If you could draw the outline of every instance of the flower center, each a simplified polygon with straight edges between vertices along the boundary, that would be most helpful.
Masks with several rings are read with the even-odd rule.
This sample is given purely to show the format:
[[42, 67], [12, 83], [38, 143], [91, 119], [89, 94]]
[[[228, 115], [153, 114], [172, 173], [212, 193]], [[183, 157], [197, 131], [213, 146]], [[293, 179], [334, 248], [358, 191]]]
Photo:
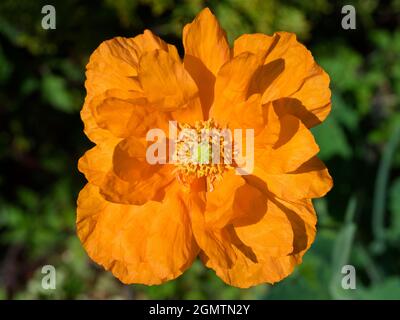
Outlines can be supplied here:
[[177, 179], [185, 185], [190, 185], [196, 179], [206, 177], [211, 191], [213, 190], [213, 183], [217, 180], [222, 179], [223, 173], [230, 168], [232, 168], [232, 141], [229, 131], [221, 128], [217, 125], [213, 119], [205, 121], [197, 121], [194, 126], [184, 123], [178, 123], [178, 129], [179, 129], [174, 156], [173, 158], [175, 162]]
[[200, 164], [207, 164], [212, 161], [211, 155], [212, 157], [212, 147], [207, 143], [200, 143], [194, 151], [194, 161]]

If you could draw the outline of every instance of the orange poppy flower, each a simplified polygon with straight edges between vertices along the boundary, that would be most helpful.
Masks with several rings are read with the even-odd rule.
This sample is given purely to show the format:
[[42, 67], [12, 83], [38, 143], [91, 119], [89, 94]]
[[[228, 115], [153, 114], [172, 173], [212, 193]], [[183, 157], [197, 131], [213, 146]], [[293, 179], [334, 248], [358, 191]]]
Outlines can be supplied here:
[[[311, 54], [292, 33], [278, 32], [271, 36], [260, 34], [246, 34], [235, 40], [233, 48], [229, 47], [225, 33], [209, 9], [204, 9], [183, 31], [184, 59], [180, 58], [175, 47], [163, 41], [148, 30], [133, 38], [118, 37], [104, 42], [94, 51], [87, 66], [86, 83], [87, 94], [81, 114], [86, 134], [96, 145], [79, 160], [79, 170], [86, 176], [88, 183], [79, 194], [77, 214], [77, 233], [89, 256], [125, 283], [159, 284], [177, 277], [187, 269], [198, 255], [207, 267], [212, 268], [222, 280], [231, 285], [244, 288], [262, 283], [274, 283], [289, 275], [313, 242], [316, 231], [316, 217], [311, 199], [325, 195], [332, 186], [332, 180], [325, 166], [316, 156], [319, 149], [309, 129], [323, 121], [331, 110], [329, 77], [316, 63]], [[168, 133], [168, 122], [176, 121], [179, 127], [201, 128], [208, 127], [254, 129], [254, 167], [250, 175], [238, 175], [232, 165], [220, 164], [215, 171], [210, 164], [194, 165], [186, 162], [150, 164], [145, 157], [149, 143], [145, 138], [150, 129], [159, 128]]]

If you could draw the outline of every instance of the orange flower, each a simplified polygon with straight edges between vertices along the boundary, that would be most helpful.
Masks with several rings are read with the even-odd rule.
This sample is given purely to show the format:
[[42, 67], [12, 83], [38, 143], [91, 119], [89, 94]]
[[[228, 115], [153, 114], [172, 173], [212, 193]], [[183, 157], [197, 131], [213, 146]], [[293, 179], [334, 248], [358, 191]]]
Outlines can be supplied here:
[[[198, 255], [207, 267], [212, 268], [222, 280], [231, 285], [244, 288], [262, 283], [274, 283], [289, 275], [313, 242], [316, 231], [316, 217], [311, 199], [325, 195], [332, 186], [332, 180], [325, 166], [316, 156], [319, 150], [309, 129], [323, 121], [330, 111], [329, 77], [315, 62], [311, 54], [291, 33], [279, 32], [271, 36], [260, 34], [246, 34], [235, 40], [233, 48], [229, 47], [225, 33], [209, 9], [204, 9], [183, 31], [184, 58], [182, 62], [175, 47], [163, 41], [148, 30], [133, 38], [116, 38], [103, 42], [93, 53], [87, 66], [86, 99], [81, 114], [86, 134], [96, 145], [79, 160], [79, 169], [89, 181], [78, 196], [77, 233], [90, 257], [125, 283], [159, 284], [177, 277], [187, 269]], [[237, 175], [234, 166], [221, 164], [215, 171], [208, 165], [193, 165], [182, 163], [150, 164], [146, 159], [146, 151], [149, 145], [146, 135], [150, 129], [159, 128], [168, 133], [169, 120], [176, 121], [180, 127], [197, 128], [212, 127], [254, 129], [254, 169], [250, 175]]]

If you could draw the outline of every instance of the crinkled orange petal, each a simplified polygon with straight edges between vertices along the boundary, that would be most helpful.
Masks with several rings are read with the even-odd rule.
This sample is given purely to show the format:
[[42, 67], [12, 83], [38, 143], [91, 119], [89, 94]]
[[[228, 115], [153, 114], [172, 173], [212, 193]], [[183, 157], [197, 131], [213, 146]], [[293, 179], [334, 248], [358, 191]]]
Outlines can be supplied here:
[[126, 92], [114, 89], [106, 91], [91, 103], [92, 113], [99, 127], [108, 130], [116, 137], [124, 138], [132, 136], [140, 138], [144, 138], [150, 129], [159, 128], [168, 134], [168, 122], [171, 118], [170, 113], [159, 111], [148, 104], [147, 100], [142, 93], [132, 91]]
[[157, 36], [153, 34], [150, 30], [145, 30], [143, 33], [133, 38], [136, 45], [136, 50], [138, 59], [136, 60], [138, 65], [140, 58], [144, 53], [149, 52], [155, 50], [162, 50], [168, 53], [170, 57], [177, 61], [181, 61], [180, 60], [179, 54], [175, 46], [167, 43]]
[[132, 38], [117, 37], [103, 42], [91, 55], [87, 68], [86, 75], [87, 79], [85, 85], [89, 96], [93, 96], [97, 95], [107, 90], [112, 89], [140, 90], [140, 86], [135, 77], [138, 73], [138, 66], [140, 58], [144, 53], [156, 50], [162, 50], [168, 53], [173, 59], [179, 60], [179, 56], [175, 47], [165, 42], [148, 30], [145, 30], [144, 33]]
[[[196, 210], [197, 204], [191, 204], [189, 199], [192, 196], [184, 192], [178, 182], [174, 182], [171, 186], [167, 188], [167, 195], [157, 216], [152, 218], [153, 220], [149, 233], [150, 239], [148, 242], [147, 253], [153, 269], [166, 276], [173, 270], [178, 270], [181, 266], [181, 262], [189, 260], [192, 261], [198, 252], [198, 247], [192, 234], [189, 210]], [[168, 251], [173, 257], [166, 255]], [[178, 250], [174, 247], [178, 244]]]
[[226, 34], [215, 17], [208, 8], [204, 8], [192, 22], [186, 25], [183, 30], [183, 43], [185, 51], [184, 63], [186, 68], [198, 86], [203, 109], [204, 116], [207, 117], [211, 105], [213, 100], [215, 78], [221, 66], [230, 59], [230, 48], [226, 38]]
[[207, 253], [210, 258], [218, 265], [224, 268], [227, 268], [233, 265], [237, 258], [232, 242], [232, 237], [230, 233], [231, 225], [221, 228], [215, 228], [209, 225], [206, 225], [204, 214], [198, 211], [190, 212], [193, 233], [197, 243], [202, 250]]
[[[221, 223], [224, 217], [220, 216], [216, 223], [207, 217], [210, 208], [206, 208], [204, 216], [200, 213], [192, 213], [192, 222], [195, 238], [201, 249], [214, 263], [222, 268], [230, 268], [234, 266], [237, 260], [243, 253], [250, 261], [257, 261], [259, 255], [281, 256], [290, 254], [293, 250], [294, 233], [292, 229], [292, 224], [286, 214], [272, 202], [269, 202], [266, 195], [262, 193], [252, 186], [247, 183], [239, 187], [246, 191], [242, 195], [231, 201], [231, 210], [238, 211], [230, 216], [232, 224]], [[207, 198], [207, 207], [209, 201]]]
[[[255, 221], [253, 217], [248, 210], [247, 215], [243, 215], [238, 221], [234, 223], [235, 228], [234, 229], [239, 239], [252, 250], [256, 257], [261, 257], [266, 255], [271, 256], [282, 256], [290, 254], [293, 250], [294, 234], [290, 220], [279, 207], [278, 207], [264, 195], [263, 199], [265, 203], [262, 205], [258, 204], [257, 212], [260, 212], [260, 207], [264, 206], [263, 214]], [[251, 207], [248, 203], [247, 207]], [[253, 188], [248, 183], [249, 187]]]
[[276, 40], [275, 36], [269, 36], [264, 34], [258, 33], [252, 34], [244, 34], [239, 37], [234, 41], [233, 52], [233, 56], [235, 57], [245, 52], [249, 52], [257, 54], [268, 52], [272, 49]]
[[274, 174], [279, 173], [285, 173], [293, 171], [300, 167], [305, 162], [312, 158], [318, 153], [319, 149], [312, 134], [302, 122], [297, 118], [288, 114], [280, 118], [280, 130], [278, 139], [273, 146], [267, 146], [264, 148], [254, 148], [255, 167], [259, 167], [268, 173]]
[[261, 96], [258, 94], [254, 94], [244, 101], [233, 105], [229, 108], [224, 109], [220, 108], [213, 108], [213, 118], [220, 126], [224, 127], [226, 126], [232, 130], [237, 129], [254, 129], [256, 135], [263, 129], [266, 124], [265, 122], [263, 106], [261, 104]]
[[[265, 49], [267, 55], [263, 64], [266, 65], [278, 61], [282, 61], [282, 68], [273, 81], [264, 89], [263, 96], [263, 103], [291, 95], [299, 89], [304, 80], [308, 76], [307, 72], [314, 66], [314, 61], [310, 52], [302, 45], [297, 40], [295, 34], [284, 32], [278, 32], [273, 35], [272, 44], [267, 46]], [[248, 43], [251, 38], [258, 44], [259, 40], [259, 36], [248, 36], [245, 38]], [[251, 51], [258, 45], [251, 45], [247, 51], [255, 53], [260, 51]], [[239, 38], [234, 45], [238, 44], [243, 45]], [[239, 50], [234, 49], [235, 53]]]
[[140, 88], [136, 79], [137, 71], [138, 54], [136, 50], [135, 38], [129, 38], [118, 37], [102, 42], [98, 48], [93, 52], [86, 68], [86, 79], [85, 86], [89, 96], [95, 96], [102, 93], [107, 90], [112, 89], [139, 90]]
[[175, 177], [173, 173], [173, 165], [169, 164], [150, 164], [146, 158], [146, 142], [132, 137], [123, 140], [116, 146], [113, 156], [113, 166], [106, 175], [104, 180], [100, 187], [101, 194], [109, 201], [120, 203], [141, 205], [151, 200], [155, 200], [159, 201], [163, 199], [166, 193], [164, 187], [171, 183]]
[[311, 128], [323, 122], [330, 112], [331, 110], [331, 91], [326, 89], [329, 85], [330, 80], [328, 75], [318, 66], [316, 66], [314, 75], [306, 79], [300, 90], [292, 95], [288, 98], [284, 98], [274, 101], [274, 105], [277, 106], [277, 110], [281, 114], [287, 113], [292, 114], [298, 117], [304, 122], [307, 127]]
[[256, 176], [262, 179], [267, 185], [269, 191], [282, 199], [295, 200], [309, 198], [318, 198], [323, 196], [332, 188], [333, 184], [332, 179], [325, 165], [316, 157], [314, 157], [303, 164], [297, 169], [291, 172], [278, 174], [267, 174], [261, 169], [256, 167], [253, 173]]
[[137, 68], [136, 64], [137, 58], [134, 51], [131, 49], [134, 44], [134, 38], [129, 39], [118, 37], [113, 39], [105, 41], [93, 52], [87, 66], [85, 86], [87, 91], [87, 95], [81, 111], [81, 118], [85, 125], [85, 133], [93, 142], [97, 143], [101, 142], [104, 138], [110, 135], [110, 133], [99, 127], [93, 117], [91, 110], [89, 106], [93, 99], [99, 95], [110, 89], [133, 90], [141, 90], [138, 82], [134, 77], [137, 73]]
[[235, 254], [232, 255], [231, 245], [230, 241], [226, 241], [226, 237], [229, 237], [229, 233], [226, 228], [213, 228], [212, 225], [206, 227], [206, 223], [204, 214], [206, 203], [206, 183], [204, 179], [200, 179], [191, 189], [188, 193], [183, 193], [182, 199], [184, 199], [190, 215], [191, 225], [196, 242], [204, 251], [206, 247], [211, 250], [209, 254], [223, 266], [231, 265], [236, 258]]
[[331, 93], [329, 87], [329, 76], [315, 62], [310, 52], [301, 44], [297, 40], [295, 34], [286, 32], [277, 32], [272, 37], [258, 34], [248, 35], [244, 35], [238, 38], [234, 44], [234, 56], [249, 52], [260, 54], [264, 50], [266, 56], [263, 69], [259, 71], [258, 79], [254, 83], [259, 85], [258, 89], [263, 93], [263, 103], [280, 99], [285, 99], [285, 103], [279, 102], [280, 108], [289, 113], [299, 116], [308, 127], [314, 126], [322, 122], [330, 112], [330, 103]]
[[111, 137], [89, 150], [79, 159], [78, 166], [79, 171], [83, 173], [88, 181], [92, 184], [99, 186], [102, 184], [107, 173], [112, 167], [112, 160], [114, 149], [121, 140], [122, 139]]
[[[170, 198], [163, 203], [155, 202], [149, 202], [142, 206], [125, 205], [108, 202], [100, 195], [97, 187], [87, 183], [85, 188], [81, 191], [78, 198], [77, 221], [77, 229], [78, 235], [89, 256], [106, 269], [112, 271], [115, 276], [125, 283], [159, 284], [177, 277], [189, 267], [198, 253], [198, 247], [194, 241], [187, 215], [183, 208], [175, 207], [173, 198], [175, 194], [171, 192]], [[154, 244], [159, 242], [161, 234], [164, 238], [161, 245], [163, 250], [154, 251]], [[173, 216], [171, 212], [171, 204], [174, 209]]]
[[190, 55], [198, 58], [215, 76], [223, 64], [229, 60], [230, 56], [230, 50], [228, 42], [227, 43], [226, 32], [221, 27], [215, 16], [211, 12], [207, 7], [199, 13], [193, 21], [185, 26], [183, 30], [183, 42], [185, 51], [185, 55]]
[[273, 284], [283, 279], [292, 273], [297, 263], [295, 257], [290, 255], [279, 257], [272, 257], [268, 256], [264, 258], [262, 262], [255, 262], [250, 259], [243, 252], [236, 248], [234, 248], [237, 255], [236, 263], [230, 268], [222, 268], [207, 256], [201, 253], [202, 260], [205, 265], [215, 271], [217, 276], [221, 278], [226, 283], [229, 285], [241, 288], [248, 288], [257, 285], [266, 283]]
[[[264, 247], [258, 241], [262, 239], [265, 230], [261, 227], [256, 234], [257, 229], [255, 227], [254, 244], [258, 246], [253, 248], [243, 244], [239, 245], [238, 240], [234, 241], [238, 244], [230, 246], [236, 258], [230, 266], [224, 267], [215, 259], [205, 251], [202, 252], [201, 256], [204, 263], [210, 268], [214, 269], [217, 275], [225, 282], [230, 285], [242, 288], [246, 288], [263, 283], [274, 283], [279, 281], [291, 274], [295, 266], [301, 263], [303, 254], [309, 247], [313, 241], [315, 236], [315, 226], [316, 220], [314, 211], [311, 202], [305, 201], [299, 202], [295, 204], [273, 200], [276, 210], [281, 212], [282, 217], [285, 215], [290, 222], [292, 233], [293, 250], [289, 254], [275, 255], [271, 255], [268, 250]], [[273, 236], [266, 233], [265, 244], [274, 243]], [[247, 235], [241, 234], [242, 238], [250, 242], [252, 234], [249, 229]], [[241, 242], [240, 233], [235, 227], [234, 231]], [[275, 240], [276, 245], [282, 245], [285, 241], [280, 242]]]
[[162, 50], [154, 50], [143, 55], [140, 60], [138, 77], [144, 93], [148, 101], [155, 106], [158, 110], [169, 111], [175, 110], [181, 108], [189, 107], [193, 102], [193, 100], [198, 99], [198, 88], [188, 72], [184, 68], [182, 63], [174, 59], [166, 52]]
[[246, 101], [249, 97], [249, 89], [250, 89], [253, 77], [256, 71], [262, 64], [262, 60], [260, 56], [250, 53], [244, 53], [234, 58], [224, 65], [219, 71], [216, 79], [215, 88], [214, 101], [210, 111], [210, 117], [214, 117], [214, 113], [220, 115], [230, 109], [236, 104]]
[[97, 123], [94, 117], [90, 107], [90, 103], [93, 99], [87, 95], [83, 106], [80, 112], [81, 119], [84, 124], [84, 132], [91, 141], [95, 143], [100, 143], [108, 139], [113, 137], [112, 133], [105, 129], [100, 128]]
[[94, 119], [89, 105], [91, 104], [93, 99], [102, 94], [107, 90], [116, 89], [126, 91], [134, 90], [141, 91], [140, 85], [136, 78], [139, 60], [143, 53], [158, 49], [167, 51], [174, 59], [179, 60], [179, 56], [175, 47], [166, 43], [146, 29], [144, 33], [133, 38], [129, 38], [117, 37], [103, 42], [92, 54], [87, 66], [85, 88], [86, 86], [87, 94], [81, 113], [81, 118], [85, 125], [85, 133], [94, 143], [100, 143], [104, 139], [110, 136], [110, 133], [99, 127]]
[[[159, 211], [157, 216], [153, 218], [151, 228], [149, 228], [149, 239], [147, 247], [147, 254], [152, 266], [160, 274], [164, 274], [166, 278], [171, 272], [171, 270], [180, 270], [188, 266], [197, 255], [199, 250], [196, 242], [193, 236], [190, 224], [189, 210], [193, 210], [185, 200], [185, 195], [182, 193], [181, 186], [177, 181], [166, 189], [167, 195]], [[188, 262], [185, 264], [182, 262]]]
[[169, 54], [161, 50], [156, 50], [143, 55], [140, 61], [139, 72], [139, 78], [144, 94], [152, 108], [160, 112], [168, 112], [172, 120], [193, 124], [197, 121], [204, 119], [200, 100], [198, 94], [198, 88], [188, 72], [184, 68], [182, 63], [176, 60]]
[[[205, 222], [216, 227], [223, 227], [233, 219], [242, 214], [237, 208], [234, 208], [234, 204], [237, 198], [237, 197], [244, 196], [243, 191], [240, 192], [241, 188], [247, 183], [240, 175], [236, 175], [234, 171], [231, 170], [223, 174], [223, 179], [215, 181], [212, 186], [213, 190], [207, 192], [206, 199]], [[210, 190], [209, 186], [208, 190]]]
[[[200, 100], [197, 98], [190, 102], [190, 106], [182, 108], [169, 112], [171, 120], [175, 121], [179, 123], [185, 123], [194, 126], [196, 122], [204, 120], [203, 119], [203, 114]], [[167, 131], [166, 134], [168, 134]]]

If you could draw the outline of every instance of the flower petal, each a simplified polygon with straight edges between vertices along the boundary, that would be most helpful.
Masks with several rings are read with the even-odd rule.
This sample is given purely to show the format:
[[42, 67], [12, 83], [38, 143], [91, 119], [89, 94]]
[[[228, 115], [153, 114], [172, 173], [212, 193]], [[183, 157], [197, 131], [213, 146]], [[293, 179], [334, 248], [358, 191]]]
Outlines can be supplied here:
[[205, 223], [217, 227], [223, 227], [226, 225], [239, 214], [238, 210], [235, 212], [234, 204], [237, 198], [237, 193], [246, 183], [244, 179], [240, 175], [236, 175], [234, 171], [231, 170], [223, 174], [223, 178], [214, 182], [212, 191], [208, 191], [206, 195], [206, 200]]
[[138, 73], [138, 66], [140, 58], [144, 53], [156, 50], [162, 50], [168, 53], [174, 59], [179, 60], [179, 56], [175, 47], [166, 43], [155, 35], [150, 30], [145, 30], [144, 33], [133, 38], [129, 38], [117, 37], [103, 42], [93, 53], [90, 58], [87, 68], [86, 75], [87, 79], [85, 85], [89, 96], [94, 96], [111, 89], [132, 90], [140, 90], [139, 84], [135, 77]]
[[[292, 229], [291, 221], [281, 209], [273, 202], [264, 195], [264, 214], [255, 222], [250, 211], [234, 224], [236, 233], [238, 237], [244, 244], [252, 249], [256, 257], [261, 257], [266, 255], [271, 256], [284, 256], [290, 254], [293, 250], [294, 233]], [[249, 185], [249, 188], [255, 188]]]
[[[264, 240], [270, 243], [271, 239], [271, 233], [264, 233], [265, 230], [262, 224], [266, 222], [265, 227], [270, 227], [266, 221], [260, 221], [259, 229], [256, 226], [253, 234], [251, 229], [246, 230], [246, 234], [237, 230], [238, 228], [234, 229], [240, 241], [246, 239], [247, 243], [241, 246], [235, 245], [231, 245], [232, 253], [236, 258], [231, 265], [225, 267], [217, 260], [213, 256], [209, 256], [206, 252], [201, 253], [202, 259], [206, 266], [215, 270], [216, 274], [225, 282], [230, 285], [242, 288], [246, 288], [263, 283], [274, 283], [279, 281], [291, 274], [295, 266], [301, 263], [303, 254], [309, 247], [313, 241], [315, 236], [315, 214], [313, 210], [311, 202], [299, 202], [295, 204], [285, 203], [279, 202], [273, 198], [267, 203], [273, 203], [277, 213], [280, 211], [282, 217], [286, 216], [291, 225], [289, 233], [286, 242], [290, 238], [292, 233], [293, 248], [290, 254], [278, 255], [271, 255], [267, 247], [263, 247]], [[248, 250], [252, 251], [254, 255], [250, 255]], [[279, 245], [279, 241], [271, 242]], [[282, 232], [278, 227], [275, 231]]]
[[87, 151], [83, 156], [79, 159], [78, 166], [79, 171], [83, 173], [88, 181], [93, 185], [100, 186], [104, 180], [108, 171], [112, 168], [112, 161], [113, 153], [114, 149], [121, 139], [111, 137], [100, 144]]
[[236, 260], [237, 257], [232, 242], [232, 236], [230, 232], [231, 226], [227, 226], [222, 228], [217, 228], [210, 225], [206, 224], [204, 214], [198, 211], [190, 212], [193, 233], [197, 243], [203, 252], [206, 252], [208, 257], [209, 257], [218, 265], [224, 268], [228, 268], [232, 266]]
[[187, 201], [182, 193], [181, 187], [176, 181], [166, 191], [168, 194], [162, 204], [156, 216], [150, 217], [153, 221], [149, 230], [149, 239], [147, 243], [146, 253], [152, 267], [157, 273], [167, 277], [173, 272], [180, 271], [189, 266], [197, 255], [199, 250], [192, 233], [189, 212], [192, 207], [188, 205]]
[[117, 37], [103, 42], [102, 42], [98, 48], [93, 52], [87, 65], [86, 78], [85, 86], [89, 96], [95, 96], [109, 89], [119, 89], [132, 90], [139, 89], [138, 83], [134, 78], [137, 74], [137, 65], [138, 57], [136, 49], [135, 38], [129, 38]]
[[227, 43], [226, 32], [221, 27], [217, 19], [208, 8], [205, 8], [197, 15], [193, 22], [186, 25], [183, 30], [183, 43], [185, 51], [185, 55], [189, 55], [198, 58], [210, 72], [216, 75], [223, 64], [229, 60], [230, 56], [230, 50], [228, 42]]
[[237, 255], [236, 263], [230, 268], [225, 268], [221, 267], [212, 260], [207, 257], [209, 256], [201, 255], [205, 265], [215, 271], [218, 277], [220, 277], [223, 281], [229, 285], [241, 288], [248, 288], [257, 285], [266, 283], [273, 284], [283, 279], [292, 273], [297, 263], [295, 257], [290, 255], [279, 257], [265, 257], [262, 262], [255, 262], [250, 259], [243, 253], [239, 250], [235, 248], [235, 251]]
[[293, 201], [278, 199], [280, 198], [273, 197], [276, 204], [281, 210], [285, 212], [291, 222], [292, 228], [294, 234], [293, 245], [293, 251], [290, 253], [297, 259], [297, 263], [301, 263], [302, 256], [310, 247], [314, 241], [316, 233], [317, 216], [312, 203], [311, 199], [306, 199]]
[[224, 110], [221, 108], [213, 108], [213, 117], [219, 125], [223, 127], [228, 126], [231, 130], [238, 129], [254, 129], [256, 135], [263, 129], [266, 124], [264, 117], [264, 109], [261, 103], [261, 96], [258, 94], [254, 94], [247, 99], [243, 102], [232, 105], [228, 108]]
[[172, 119], [170, 113], [160, 111], [148, 104], [147, 99], [143, 97], [143, 94], [135, 91], [126, 92], [114, 89], [99, 95], [99, 99], [93, 99], [91, 105], [94, 117], [99, 127], [109, 131], [113, 136], [123, 138], [134, 136], [140, 138], [144, 138], [150, 129], [159, 128], [168, 134], [168, 121]]
[[[292, 227], [292, 223], [286, 214], [273, 202], [268, 201], [267, 196], [246, 182], [235, 192], [238, 196], [231, 200], [229, 196], [225, 196], [228, 200], [231, 208], [228, 214], [226, 208], [216, 208], [218, 201], [211, 199], [212, 193], [208, 196], [205, 214], [192, 215], [192, 222], [195, 238], [204, 254], [216, 265], [222, 268], [232, 268], [240, 258], [242, 254], [252, 261], [257, 261], [259, 255], [280, 256], [289, 255], [293, 250], [294, 237]], [[221, 203], [224, 199], [220, 194], [216, 196]], [[213, 208], [216, 212], [210, 212]]]
[[219, 71], [216, 80], [215, 87], [214, 102], [210, 110], [210, 117], [214, 117], [214, 114], [220, 115], [222, 114], [237, 104], [245, 101], [250, 97], [249, 92], [255, 72], [262, 64], [262, 57], [251, 53], [243, 53], [225, 64]]
[[146, 158], [146, 150], [147, 146], [146, 142], [132, 137], [121, 141], [116, 147], [113, 156], [113, 167], [107, 174], [100, 188], [101, 194], [109, 201], [120, 203], [141, 205], [151, 200], [161, 201], [166, 196], [165, 187], [175, 178], [173, 172], [173, 166], [168, 164], [150, 164]]
[[[235, 42], [235, 46], [240, 46], [241, 48], [234, 47], [235, 53], [244, 50], [243, 45], [250, 44], [249, 48], [244, 52], [260, 53], [261, 44], [265, 46], [264, 51], [266, 55], [264, 65], [279, 61], [283, 62], [282, 68], [273, 81], [270, 82], [263, 93], [263, 103], [275, 100], [280, 98], [289, 96], [298, 90], [306, 77], [308, 76], [307, 71], [313, 67], [314, 61], [310, 52], [302, 45], [297, 40], [295, 34], [284, 32], [277, 32], [272, 37], [252, 36], [246, 36], [244, 42], [240, 38]], [[268, 70], [262, 73], [268, 74]]]
[[[254, 154], [255, 162], [255, 167], [258, 167], [270, 174], [285, 173], [291, 172], [295, 170], [318, 153], [319, 149], [312, 134], [302, 122], [297, 118], [288, 114], [280, 118], [280, 129], [278, 139], [272, 147], [267, 145], [263, 148], [255, 148]], [[261, 144], [259, 140], [257, 144]]]
[[267, 185], [269, 191], [281, 199], [294, 200], [309, 198], [318, 198], [323, 196], [332, 188], [333, 184], [332, 179], [325, 165], [316, 157], [314, 157], [306, 162], [294, 171], [288, 173], [278, 174], [267, 174], [262, 169], [256, 168], [255, 169], [253, 174], [263, 180]]
[[[159, 284], [179, 276], [184, 270], [190, 266], [198, 252], [198, 248], [194, 241], [186, 211], [178, 208], [171, 216], [170, 205], [172, 200], [168, 200], [164, 203], [150, 202], [143, 206], [117, 204], [106, 201], [99, 193], [98, 188], [88, 183], [80, 193], [78, 200], [77, 231], [79, 237], [89, 256], [106, 269], [112, 271], [115, 276], [125, 283]], [[157, 242], [164, 250], [158, 250], [154, 247]], [[160, 235], [165, 236], [160, 243]]]
[[134, 36], [134, 40], [136, 45], [136, 50], [138, 59], [136, 60], [138, 66], [140, 58], [144, 53], [156, 50], [162, 50], [168, 53], [170, 57], [177, 61], [181, 61], [180, 60], [179, 54], [175, 46], [167, 43], [157, 36], [152, 33], [151, 31], [146, 29], [143, 33], [135, 37]]
[[283, 98], [284, 102], [278, 102], [282, 111], [299, 116], [308, 127], [314, 126], [322, 122], [330, 112], [330, 103], [331, 93], [329, 87], [329, 76], [315, 62], [311, 53], [301, 44], [297, 40], [295, 34], [284, 32], [278, 32], [271, 37], [258, 34], [241, 36], [235, 41], [234, 48], [234, 55], [236, 56], [245, 52], [251, 52], [255, 54], [265, 53], [264, 70], [259, 70], [258, 78], [253, 83], [262, 85], [257, 88], [253, 88], [254, 92], [259, 92], [263, 93], [262, 100], [262, 104]]
[[244, 34], [239, 37], [234, 41], [233, 52], [233, 56], [235, 57], [245, 52], [249, 52], [257, 54], [258, 53], [269, 52], [273, 47], [276, 41], [276, 37], [263, 34], [259, 33], [253, 34]]
[[198, 98], [198, 90], [195, 83], [189, 74], [184, 68], [182, 63], [173, 59], [167, 52], [160, 50], [154, 50], [143, 55], [140, 61], [138, 77], [146, 97], [151, 104], [155, 105], [158, 110], [170, 111], [189, 106], [194, 100]]
[[305, 80], [300, 89], [288, 98], [284, 98], [274, 101], [274, 105], [277, 106], [277, 109], [280, 114], [286, 113], [295, 115], [302, 120], [307, 127], [311, 128], [323, 122], [330, 112], [331, 110], [331, 93], [329, 89], [330, 78], [323, 69], [316, 65], [314, 67], [315, 71]]
[[166, 43], [159, 38], [152, 34], [148, 29], [144, 33], [133, 38], [125, 38], [119, 37], [105, 41], [95, 50], [91, 56], [87, 66], [85, 87], [87, 92], [84, 105], [81, 111], [81, 118], [85, 125], [85, 133], [93, 142], [98, 143], [104, 139], [109, 137], [110, 133], [99, 127], [93, 117], [90, 106], [95, 97], [98, 105], [98, 96], [102, 94], [107, 90], [116, 89], [127, 92], [131, 90], [141, 91], [140, 85], [136, 77], [137, 76], [138, 62], [142, 54], [146, 52], [158, 49], [167, 51], [174, 59], [179, 60], [179, 56], [175, 47]]
[[210, 108], [213, 100], [215, 78], [221, 66], [230, 59], [230, 50], [225, 31], [221, 28], [217, 20], [208, 8], [204, 8], [198, 15], [193, 22], [186, 25], [183, 30], [183, 43], [185, 51], [184, 64], [186, 68], [196, 83], [199, 89], [199, 93], [203, 109], [204, 116], [207, 117]]
[[87, 95], [83, 106], [80, 112], [81, 119], [84, 124], [84, 132], [91, 141], [95, 143], [100, 143], [108, 139], [113, 137], [112, 133], [105, 129], [99, 127], [94, 117], [90, 107], [90, 102], [94, 99]]

